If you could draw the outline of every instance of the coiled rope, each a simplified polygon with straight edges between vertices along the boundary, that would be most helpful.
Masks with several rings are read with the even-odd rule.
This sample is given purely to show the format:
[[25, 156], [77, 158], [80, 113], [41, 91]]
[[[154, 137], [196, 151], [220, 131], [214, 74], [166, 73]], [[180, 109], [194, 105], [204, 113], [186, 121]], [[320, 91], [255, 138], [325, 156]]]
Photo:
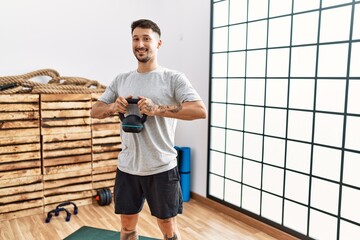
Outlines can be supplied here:
[[[42, 69], [36, 71], [30, 72], [22, 75], [10, 76], [0, 76], [0, 94], [30, 93], [35, 93], [39, 94], [43, 93], [48, 94], [74, 94], [97, 93], [101, 93], [105, 91], [106, 86], [102, 85], [97, 81], [84, 78], [80, 77], [62, 77], [56, 70], [50, 69]], [[32, 78], [42, 76], [46, 76], [52, 78], [46, 83], [42, 83], [31, 81]]]

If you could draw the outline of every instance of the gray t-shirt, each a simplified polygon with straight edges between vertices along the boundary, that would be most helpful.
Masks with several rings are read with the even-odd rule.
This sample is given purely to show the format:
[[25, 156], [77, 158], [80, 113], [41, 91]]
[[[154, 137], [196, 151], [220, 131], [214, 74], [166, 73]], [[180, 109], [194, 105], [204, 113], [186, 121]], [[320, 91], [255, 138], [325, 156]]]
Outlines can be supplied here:
[[[148, 116], [143, 129], [140, 133], [133, 133], [121, 132], [122, 142], [122, 150], [119, 155], [118, 160], [118, 168], [122, 171], [132, 174], [145, 176], [155, 174], [169, 170], [173, 168], [177, 165], [176, 157], [177, 153], [174, 147], [174, 138], [177, 120], [173, 118], [169, 118], [154, 116]], [[179, 72], [162, 67], [159, 67], [151, 72], [143, 73], [139, 73], [135, 70], [127, 73], [123, 73], [117, 76], [106, 89], [104, 93], [99, 100], [109, 104], [114, 102], [120, 96], [126, 97], [131, 95], [134, 99], [143, 96], [149, 98], [156, 104], [163, 105], [175, 105], [185, 102], [201, 100], [198, 94], [184, 74]], [[139, 110], [136, 104], [129, 104], [126, 114], [139, 114]]]

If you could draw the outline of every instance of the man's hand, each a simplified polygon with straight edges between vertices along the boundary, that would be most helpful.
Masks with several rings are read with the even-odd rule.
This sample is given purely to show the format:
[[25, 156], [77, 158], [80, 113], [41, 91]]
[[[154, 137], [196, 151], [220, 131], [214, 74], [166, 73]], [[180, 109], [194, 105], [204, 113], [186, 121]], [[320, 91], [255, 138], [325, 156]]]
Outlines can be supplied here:
[[149, 116], [155, 116], [157, 111], [159, 107], [158, 105], [154, 104], [152, 100], [148, 98], [141, 96], [139, 96], [140, 101], [139, 99], [138, 105], [141, 114], [145, 114]]
[[126, 113], [126, 110], [128, 106], [128, 103], [126, 99], [132, 98], [132, 96], [129, 96], [125, 98], [121, 96], [120, 97], [119, 96], [113, 104], [112, 104], [111, 108], [112, 112], [120, 112], [124, 114]]
[[[108, 104], [104, 102], [99, 101], [95, 103], [92, 107], [90, 114], [92, 118], [96, 118], [101, 119], [109, 117], [120, 112], [124, 114], [125, 114], [128, 104], [126, 98], [122, 97], [118, 97], [114, 103]], [[133, 98], [130, 96], [126, 97], [129, 98]]]

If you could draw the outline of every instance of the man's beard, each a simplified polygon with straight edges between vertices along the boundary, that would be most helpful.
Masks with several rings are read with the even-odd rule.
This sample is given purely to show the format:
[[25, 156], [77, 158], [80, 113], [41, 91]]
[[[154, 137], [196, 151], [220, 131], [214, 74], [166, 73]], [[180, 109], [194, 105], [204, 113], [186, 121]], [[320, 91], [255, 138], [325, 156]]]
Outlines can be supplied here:
[[149, 61], [151, 58], [148, 56], [144, 58], [139, 58], [136, 54], [135, 56], [139, 62], [145, 63]]
[[[147, 53], [148, 53], [146, 50], [146, 53], [147, 55], [144, 57], [139, 57], [138, 55], [139, 53], [136, 51], [135, 50], [134, 54], [138, 61], [144, 63], [148, 62], [151, 58]], [[145, 53], [140, 53], [140, 56], [141, 55], [145, 55]]]

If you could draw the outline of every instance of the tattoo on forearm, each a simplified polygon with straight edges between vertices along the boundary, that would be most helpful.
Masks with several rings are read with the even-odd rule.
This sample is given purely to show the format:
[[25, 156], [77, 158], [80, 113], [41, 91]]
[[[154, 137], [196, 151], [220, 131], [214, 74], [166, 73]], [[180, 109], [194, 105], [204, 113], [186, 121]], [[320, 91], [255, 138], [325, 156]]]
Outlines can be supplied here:
[[152, 105], [148, 105], [144, 108], [146, 108], [146, 111], [153, 112], [155, 110], [155, 106], [153, 103]]
[[175, 233], [173, 237], [167, 237], [166, 233], [164, 236], [164, 240], [177, 240], [178, 239], [176, 234]]
[[176, 113], [182, 110], [182, 106], [180, 104], [175, 106], [174, 107], [174, 108], [168, 111], [174, 112], [172, 113]]
[[102, 114], [103, 118], [110, 117], [113, 113], [111, 111], [107, 111]]
[[182, 107], [180, 103], [179, 105], [171, 106], [159, 106], [159, 111], [162, 113], [164, 113], [168, 111], [174, 113], [176, 113], [182, 110]]
[[121, 239], [125, 238], [123, 239], [126, 240], [138, 240], [138, 237], [136, 231], [132, 231], [130, 232], [121, 234], [124, 235], [120, 237], [122, 237]]

